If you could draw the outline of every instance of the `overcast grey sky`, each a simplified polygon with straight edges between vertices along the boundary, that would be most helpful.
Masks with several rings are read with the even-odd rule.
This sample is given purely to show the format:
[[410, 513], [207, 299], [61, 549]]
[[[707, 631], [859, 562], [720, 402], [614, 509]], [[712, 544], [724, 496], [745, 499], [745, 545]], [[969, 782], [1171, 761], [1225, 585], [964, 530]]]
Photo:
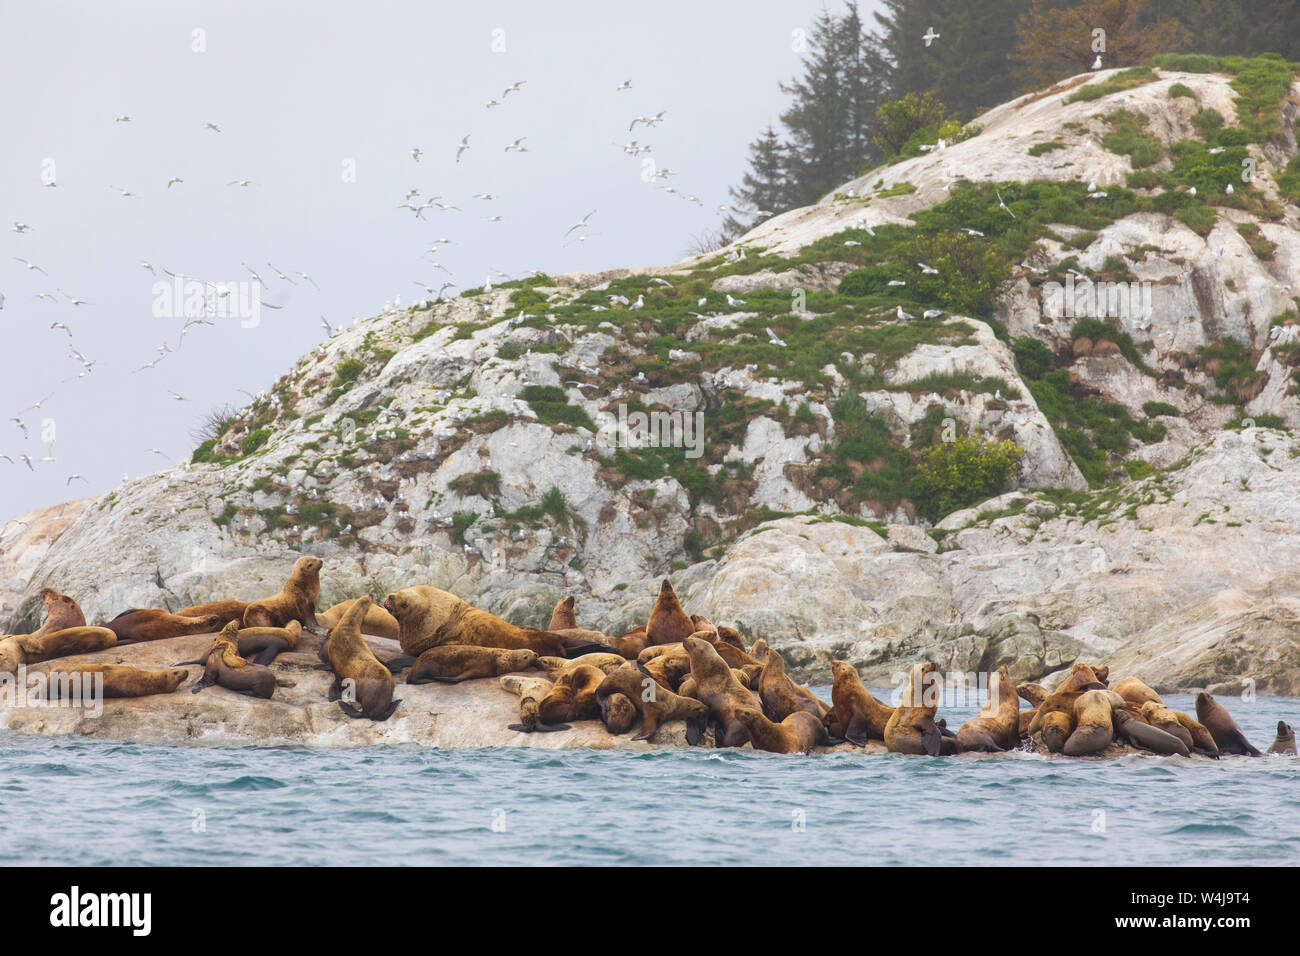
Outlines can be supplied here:
[[[0, 2], [0, 131], [1, 295], [0, 451], [17, 463], [0, 462], [0, 521], [33, 508], [95, 493], [189, 457], [202, 413], [265, 388], [324, 337], [321, 315], [337, 326], [376, 313], [397, 294], [406, 305], [446, 278], [422, 253], [440, 236], [455, 240], [437, 257], [463, 289], [481, 285], [488, 272], [569, 271], [671, 263], [722, 218], [714, 211], [743, 171], [749, 142], [787, 104], [777, 85], [800, 70], [792, 33], [809, 26], [824, 0], [456, 3], [231, 2]], [[252, 329], [231, 318], [191, 329], [178, 349], [183, 319], [155, 317], [153, 285], [164, 269], [221, 282], [249, 280], [245, 262], [267, 279], [261, 323]], [[641, 161], [620, 149], [632, 139], [652, 145], [655, 163], [676, 170], [671, 185], [704, 201], [701, 207], [643, 181]], [[424, 222], [398, 206], [412, 187], [463, 211], [427, 210]], [[594, 208], [585, 242], [563, 239], [565, 230]], [[632, 118], [662, 111], [661, 125], [627, 131]], [[165, 341], [173, 351], [154, 367], [137, 372]], [[456, 146], [467, 133], [472, 148], [456, 163]], [[297, 285], [276, 280], [268, 262], [289, 275]], [[70, 347], [95, 364], [86, 375]], [[521, 136], [528, 153], [503, 151]], [[294, 275], [308, 272], [320, 289]]]

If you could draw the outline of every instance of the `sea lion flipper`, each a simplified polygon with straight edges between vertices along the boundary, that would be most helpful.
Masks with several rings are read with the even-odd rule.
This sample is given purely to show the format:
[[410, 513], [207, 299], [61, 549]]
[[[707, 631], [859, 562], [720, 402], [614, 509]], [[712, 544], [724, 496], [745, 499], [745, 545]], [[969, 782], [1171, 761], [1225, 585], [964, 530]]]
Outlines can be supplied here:
[[205, 681], [201, 680], [192, 687], [191, 692], [193, 693], [197, 693], [205, 689], [210, 686], [213, 686], [214, 681]]
[[401, 670], [412, 666], [415, 662], [415, 657], [408, 655], [402, 655], [386, 661], [379, 662], [392, 673], [396, 673]]
[[937, 725], [929, 720], [922, 733], [922, 743], [926, 754], [930, 756], [938, 756], [942, 753], [943, 736]]
[[525, 733], [532, 732], [531, 729], [520, 723], [508, 724], [507, 729], [518, 732]]
[[865, 715], [861, 713], [855, 713], [844, 732], [843, 737], [856, 746], [865, 747], [869, 739], [867, 730], [868, 721]]
[[196, 660], [181, 662], [171, 665], [173, 667], [181, 667], [193, 665], [206, 664], [206, 658], [202, 658]]
[[370, 717], [372, 720], [379, 721], [387, 720], [395, 711], [401, 702], [400, 698], [392, 701], [386, 710], [382, 714]]
[[573, 728], [568, 724], [546, 724], [540, 723], [536, 726], [536, 730], [540, 732], [553, 732], [570, 730]]
[[354, 719], [363, 719], [368, 716], [351, 704], [345, 701], [339, 700], [339, 706], [344, 712], [348, 716]]
[[707, 713], [700, 716], [687, 719], [686, 724], [686, 740], [689, 746], [696, 746], [702, 738], [710, 716]]
[[328, 696], [328, 700], [332, 702], [340, 700], [342, 695], [341, 682], [337, 676], [329, 688]]
[[313, 665], [311, 669], [315, 670], [319, 670], [333, 672], [333, 666], [327, 663], [322, 663], [320, 664]]

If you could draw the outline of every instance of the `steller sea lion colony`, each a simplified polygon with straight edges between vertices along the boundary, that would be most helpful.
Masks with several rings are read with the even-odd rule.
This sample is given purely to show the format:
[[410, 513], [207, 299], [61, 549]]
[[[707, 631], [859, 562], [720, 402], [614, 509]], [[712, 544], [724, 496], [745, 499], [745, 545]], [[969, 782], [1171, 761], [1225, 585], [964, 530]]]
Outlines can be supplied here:
[[[379, 605], [367, 594], [318, 612], [321, 560], [299, 557], [279, 593], [251, 602], [222, 600], [179, 610], [127, 609], [101, 627], [89, 627], [75, 599], [46, 588], [41, 592], [47, 620], [31, 635], [0, 635], [0, 681], [11, 683], [23, 666], [70, 655], [101, 653], [122, 645], [213, 632], [212, 645], [201, 657], [162, 671], [109, 663], [78, 663], [67, 670], [86, 679], [102, 677], [104, 698], [176, 693], [188, 682], [192, 694], [213, 686], [267, 700], [276, 693], [276, 659], [282, 651], [311, 650], [334, 679], [327, 694], [349, 718], [385, 721], [402, 706], [397, 685], [490, 680], [518, 698], [518, 721], [507, 728], [524, 734], [568, 730], [575, 721], [600, 721], [608, 733], [648, 741], [668, 722], [684, 721], [686, 743], [800, 754], [833, 745], [926, 756], [1019, 750], [1073, 756], [1099, 755], [1116, 744], [1159, 755], [1259, 755], [1223, 705], [1206, 692], [1196, 694], [1196, 717], [1166, 707], [1157, 692], [1132, 675], [1111, 686], [1108, 666], [1079, 662], [1051, 691], [1035, 683], [1014, 684], [1005, 664], [990, 676], [987, 699], [978, 713], [953, 732], [938, 714], [945, 687], [933, 661], [914, 664], [895, 706], [874, 697], [848, 662], [833, 660], [830, 705], [786, 674], [784, 657], [761, 637], [747, 646], [737, 629], [686, 613], [669, 581], [664, 580], [646, 624], [618, 636], [579, 627], [573, 597], [562, 598], [543, 628], [516, 626], [435, 587], [414, 586], [393, 592]], [[397, 640], [403, 653], [381, 661], [363, 635]], [[1295, 753], [1290, 727], [1281, 722], [1271, 753]], [[52, 682], [49, 697], [67, 699], [67, 686]]]

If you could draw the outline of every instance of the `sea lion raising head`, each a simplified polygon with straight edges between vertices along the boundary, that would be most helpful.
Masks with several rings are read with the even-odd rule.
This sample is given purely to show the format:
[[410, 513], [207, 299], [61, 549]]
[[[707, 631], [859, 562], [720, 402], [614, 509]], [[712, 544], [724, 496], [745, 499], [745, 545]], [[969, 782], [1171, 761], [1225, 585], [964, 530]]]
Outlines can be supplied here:
[[1209, 730], [1221, 754], [1262, 756], [1260, 752], [1247, 741], [1239, 726], [1224, 707], [1220, 704], [1208, 692], [1202, 691], [1196, 695], [1197, 720]]
[[1279, 721], [1277, 725], [1276, 738], [1267, 750], [1267, 754], [1276, 754], [1297, 756], [1297, 750], [1294, 733], [1291, 727], [1283, 721]]
[[296, 620], [304, 626], [317, 627], [315, 610], [320, 592], [319, 572], [323, 566], [321, 559], [310, 556], [302, 556], [296, 560], [285, 584], [277, 594], [265, 599], [250, 603], [245, 610], [242, 624], [246, 627], [284, 627], [290, 620]]

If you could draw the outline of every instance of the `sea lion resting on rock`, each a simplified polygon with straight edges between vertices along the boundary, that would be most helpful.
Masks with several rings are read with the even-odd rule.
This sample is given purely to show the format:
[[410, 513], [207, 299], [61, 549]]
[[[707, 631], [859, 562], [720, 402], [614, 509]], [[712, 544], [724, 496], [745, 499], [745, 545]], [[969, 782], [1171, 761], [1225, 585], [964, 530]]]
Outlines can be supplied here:
[[1009, 675], [1007, 667], [1003, 664], [994, 675], [990, 683], [988, 700], [977, 715], [963, 724], [956, 733], [956, 747], [959, 752], [996, 752], [1014, 749], [1019, 745], [1020, 731], [1019, 697], [1016, 688]]
[[240, 627], [237, 636], [238, 653], [242, 656], [248, 658], [258, 665], [269, 665], [282, 652], [295, 650], [300, 642], [302, 631], [302, 624], [296, 620], [291, 620], [283, 627]]
[[601, 652], [586, 654], [573, 658], [546, 656], [536, 657], [536, 666], [545, 672], [549, 680], [554, 680], [567, 669], [579, 664], [593, 666], [607, 674], [629, 662], [620, 655]]
[[538, 703], [538, 712], [540, 720], [552, 725], [571, 720], [598, 719], [602, 716], [602, 709], [596, 699], [596, 691], [605, 678], [605, 673], [593, 665], [576, 664], [564, 670], [555, 678], [551, 691]]
[[932, 661], [915, 664], [910, 670], [908, 684], [901, 701], [887, 723], [884, 736], [885, 744], [890, 752], [933, 756], [956, 751], [951, 738], [945, 738], [935, 723], [940, 689], [929, 675], [935, 672], [935, 665]]
[[1078, 698], [1084, 693], [1090, 690], [1102, 690], [1106, 687], [1097, 679], [1097, 675], [1089, 665], [1081, 663], [1075, 663], [1070, 674], [1053, 693], [1043, 700], [1037, 707], [1037, 712], [1027, 729], [1028, 734], [1037, 733], [1042, 728], [1043, 722], [1050, 713], [1065, 713], [1071, 729], [1066, 736], [1073, 730], [1074, 705]]
[[810, 753], [818, 744], [827, 742], [827, 733], [822, 721], [815, 715], [806, 711], [794, 711], [778, 724], [770, 721], [759, 711], [746, 707], [736, 707], [734, 716], [747, 730], [754, 749], [783, 754], [800, 753]]
[[1293, 729], [1286, 723], [1280, 720], [1277, 725], [1277, 733], [1274, 741], [1267, 750], [1268, 754], [1288, 755], [1297, 756], [1297, 749]]
[[666, 644], [681, 642], [695, 633], [697, 629], [689, 616], [685, 613], [669, 580], [664, 579], [646, 625], [647, 640], [649, 645]]
[[259, 698], [268, 699], [273, 695], [276, 685], [273, 673], [266, 667], [250, 662], [240, 655], [238, 645], [238, 623], [230, 620], [214, 640], [212, 647], [203, 660], [189, 663], [203, 663], [204, 670], [200, 680], [192, 687], [192, 693], [198, 693], [210, 686], [217, 685], [236, 692]]
[[1138, 678], [1130, 676], [1125, 678], [1118, 683], [1114, 689], [1128, 704], [1136, 704], [1139, 708], [1148, 702], [1162, 703], [1160, 696], [1151, 688]]
[[16, 674], [19, 666], [33, 664], [59, 657], [100, 651], [115, 645], [117, 638], [111, 630], [102, 627], [78, 626], [48, 632], [38, 638], [39, 631], [31, 635], [12, 635], [0, 639], [0, 672]]
[[243, 627], [257, 627], [261, 626], [284, 627], [290, 620], [296, 620], [304, 626], [317, 627], [315, 608], [320, 594], [320, 582], [319, 573], [323, 565], [321, 559], [310, 556], [302, 556], [296, 560], [285, 584], [278, 593], [268, 598], [252, 602], [246, 607], [242, 621]]
[[1079, 756], [1096, 752], [1111, 744], [1114, 736], [1113, 712], [1117, 709], [1123, 710], [1124, 699], [1110, 690], [1089, 690], [1081, 694], [1074, 703], [1075, 728], [1065, 742], [1063, 752], [1069, 756]]
[[[362, 633], [394, 640], [400, 640], [400, 626], [395, 618], [381, 606], [372, 603], [361, 625]], [[317, 612], [316, 616], [317, 624], [327, 629], [334, 627], [351, 604], [351, 599], [336, 604], [324, 611]]]
[[427, 586], [413, 586], [388, 595], [383, 605], [400, 625], [399, 641], [405, 654], [415, 656], [433, 646], [455, 643], [509, 649], [529, 649], [541, 656], [571, 657], [594, 651], [610, 652], [612, 648], [579, 638], [570, 638], [531, 628], [517, 627], [442, 590]]
[[693, 745], [699, 738], [698, 719], [708, 715], [708, 707], [702, 701], [677, 695], [640, 671], [635, 664], [630, 662], [606, 675], [596, 691], [596, 699], [605, 714], [611, 709], [610, 699], [621, 696], [628, 700], [641, 718], [641, 730], [632, 740], [650, 740], [663, 722], [673, 720], [697, 720], [697, 727], [688, 726], [687, 742]]
[[1162, 754], [1188, 756], [1189, 750], [1182, 740], [1159, 728], [1146, 723], [1130, 714], [1127, 710], [1120, 708], [1113, 711], [1115, 733], [1125, 738], [1134, 746]]
[[620, 636], [605, 635], [601, 632], [580, 628], [576, 622], [575, 600], [571, 595], [560, 600], [556, 605], [545, 630], [569, 638], [576, 638], [605, 645], [628, 660], [634, 659], [647, 646], [648, 640], [644, 624]]
[[442, 645], [425, 650], [416, 660], [406, 678], [407, 684], [420, 684], [435, 681], [453, 683], [478, 678], [494, 677], [526, 670], [534, 666], [538, 656], [528, 649], [512, 650], [480, 647], [472, 645]]
[[559, 731], [573, 729], [566, 724], [550, 725], [542, 722], [539, 715], [539, 702], [549, 694], [553, 687], [552, 682], [543, 678], [514, 674], [506, 674], [499, 679], [502, 687], [520, 698], [519, 711], [521, 723], [508, 725], [508, 729], [526, 733]]
[[1141, 705], [1140, 711], [1142, 720], [1148, 724], [1164, 731], [1179, 739], [1190, 752], [1194, 744], [1191, 733], [1183, 726], [1175, 712], [1161, 703], [1154, 701], [1147, 701]]
[[232, 600], [223, 600], [195, 605], [181, 609], [175, 613], [179, 616], [192, 617], [198, 617], [212, 614], [217, 616], [220, 621], [219, 627], [223, 627], [232, 620], [242, 623], [244, 614], [248, 606], [247, 602]]
[[363, 637], [360, 627], [372, 602], [371, 596], [367, 594], [354, 601], [328, 635], [323, 650], [335, 678], [329, 693], [329, 700], [338, 700], [342, 710], [351, 717], [382, 721], [390, 717], [400, 702], [393, 699], [394, 679], [390, 669], [379, 661]]
[[1224, 707], [1220, 704], [1208, 692], [1202, 691], [1196, 695], [1196, 709], [1198, 721], [1208, 729], [1221, 754], [1261, 756], [1263, 755], [1247, 741], [1239, 726]]
[[219, 632], [225, 623], [218, 614], [196, 615], [179, 615], [160, 609], [128, 609], [103, 625], [117, 634], [117, 646], [198, 634]]
[[[736, 708], [747, 707], [761, 712], [761, 702], [757, 695], [743, 684], [710, 642], [700, 637], [688, 636], [682, 644], [690, 659], [690, 674], [694, 681], [696, 695], [709, 709], [709, 716], [720, 729], [714, 736], [722, 747], [740, 747], [750, 739], [748, 729], [736, 716]], [[702, 730], [700, 718], [692, 718], [697, 722], [691, 733]]]
[[66, 669], [55, 667], [48, 672], [48, 683], [44, 695], [36, 695], [48, 699], [78, 699], [84, 702], [91, 695], [97, 677], [102, 679], [102, 698], [132, 698], [174, 692], [189, 675], [184, 668], [153, 670], [122, 664], [80, 664]]
[[[757, 688], [764, 711], [772, 721], [779, 723], [795, 711], [803, 711], [814, 714], [820, 722], [825, 716], [827, 708], [810, 689], [797, 684], [786, 675], [783, 658], [776, 650], [770, 649], [764, 663], [760, 665], [760, 670]], [[715, 649], [719, 649], [720, 655], [726, 660], [719, 648], [732, 645], [715, 643]]]
[[833, 685], [832, 690], [832, 708], [827, 714], [825, 720], [828, 732], [832, 736], [846, 739], [859, 746], [865, 746], [870, 738], [883, 741], [885, 728], [895, 708], [879, 702], [866, 688], [855, 669], [848, 662], [841, 660], [832, 660]]
[[56, 631], [86, 626], [87, 622], [84, 614], [75, 600], [49, 588], [43, 588], [40, 593], [45, 611], [45, 619], [41, 627], [29, 636], [39, 639]]
[[1063, 711], [1054, 711], [1043, 716], [1040, 725], [1041, 737], [1044, 744], [1051, 753], [1061, 753], [1073, 730], [1073, 716]]

